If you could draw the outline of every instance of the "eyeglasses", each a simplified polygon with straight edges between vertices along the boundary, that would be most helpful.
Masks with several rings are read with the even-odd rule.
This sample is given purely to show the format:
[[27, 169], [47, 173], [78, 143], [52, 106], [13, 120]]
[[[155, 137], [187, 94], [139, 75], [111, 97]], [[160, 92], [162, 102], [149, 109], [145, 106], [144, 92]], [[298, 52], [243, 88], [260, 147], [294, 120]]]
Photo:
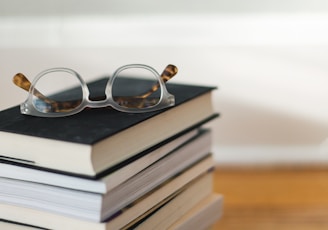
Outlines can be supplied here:
[[109, 106], [119, 111], [134, 113], [151, 112], [175, 105], [175, 97], [169, 93], [166, 88], [165, 82], [172, 78], [178, 71], [177, 67], [173, 65], [168, 65], [164, 70], [161, 75], [153, 68], [147, 65], [139, 64], [132, 64], [130, 65], [125, 65], [117, 69], [107, 81], [104, 96], [92, 97], [90, 95], [89, 89], [87, 85], [78, 73], [71, 69], [65, 68], [54, 68], [43, 71], [36, 76], [32, 83], [21, 73], [16, 74], [13, 79], [14, 84], [29, 92], [27, 99], [20, 106], [22, 114], [43, 117], [61, 117], [75, 114], [86, 108], [97, 108]]

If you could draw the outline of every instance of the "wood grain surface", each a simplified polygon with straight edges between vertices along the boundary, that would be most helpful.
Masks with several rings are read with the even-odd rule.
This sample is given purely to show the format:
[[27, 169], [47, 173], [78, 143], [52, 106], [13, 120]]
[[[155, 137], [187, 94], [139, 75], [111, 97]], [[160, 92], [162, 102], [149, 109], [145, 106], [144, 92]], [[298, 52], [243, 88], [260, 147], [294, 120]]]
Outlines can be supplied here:
[[221, 220], [215, 224], [214, 229], [265, 229], [273, 229], [286, 230], [295, 229], [299, 230], [328, 229], [328, 167], [321, 166], [319, 167], [313, 166], [303, 167], [253, 168], [223, 167], [217, 167], [214, 178], [214, 187], [215, 191], [224, 195], [224, 212]]

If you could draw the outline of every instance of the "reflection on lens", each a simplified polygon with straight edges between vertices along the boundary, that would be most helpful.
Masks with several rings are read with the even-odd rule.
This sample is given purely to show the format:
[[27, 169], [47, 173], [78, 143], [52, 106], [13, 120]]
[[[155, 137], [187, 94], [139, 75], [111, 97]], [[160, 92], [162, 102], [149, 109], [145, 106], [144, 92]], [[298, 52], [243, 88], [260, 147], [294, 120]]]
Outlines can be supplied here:
[[158, 104], [160, 99], [161, 93], [161, 89], [159, 86], [158, 77], [152, 72], [146, 69], [142, 68], [130, 68], [122, 71], [118, 74], [114, 80], [112, 87], [112, 95], [114, 100], [119, 106], [127, 108], [140, 108], [138, 109], [148, 108], [152, 107]]
[[82, 98], [83, 94], [81, 85], [77, 77], [69, 73], [57, 71], [45, 74], [39, 79], [35, 85], [33, 96], [33, 104], [36, 109], [40, 112], [47, 113], [58, 113], [69, 112], [73, 110], [79, 106], [82, 102]]

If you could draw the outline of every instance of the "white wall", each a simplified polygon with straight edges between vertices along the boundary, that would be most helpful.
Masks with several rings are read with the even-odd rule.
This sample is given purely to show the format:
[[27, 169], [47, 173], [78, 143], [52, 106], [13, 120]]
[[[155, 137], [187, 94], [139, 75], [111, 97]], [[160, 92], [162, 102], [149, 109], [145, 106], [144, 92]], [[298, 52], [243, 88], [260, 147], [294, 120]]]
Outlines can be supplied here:
[[58, 66], [70, 67], [78, 71], [88, 80], [105, 73], [111, 72], [120, 65], [131, 63], [147, 63], [161, 70], [167, 63], [176, 64], [181, 71], [174, 81], [220, 86], [214, 97], [215, 108], [221, 113], [221, 118], [212, 124], [215, 128], [214, 150], [217, 161], [221, 163], [281, 163], [324, 162], [328, 161], [328, 119], [328, 64], [328, 4], [324, 1], [261, 1], [257, 0], [243, 1], [157, 1], [96, 1], [91, 4], [87, 1], [19, 1], [0, 1], [0, 110], [19, 103], [25, 99], [25, 93], [14, 87], [11, 82], [12, 75], [19, 71], [32, 77], [43, 69]]

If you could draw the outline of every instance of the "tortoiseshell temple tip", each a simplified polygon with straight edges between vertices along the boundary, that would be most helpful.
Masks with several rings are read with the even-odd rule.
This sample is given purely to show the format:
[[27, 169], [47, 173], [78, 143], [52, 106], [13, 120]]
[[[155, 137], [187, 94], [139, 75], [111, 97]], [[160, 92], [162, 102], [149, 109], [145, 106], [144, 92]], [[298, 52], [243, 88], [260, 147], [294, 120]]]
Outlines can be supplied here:
[[174, 76], [178, 73], [178, 69], [175, 65], [169, 64], [165, 69], [162, 74], [162, 77], [165, 82], [172, 78]]
[[21, 73], [17, 73], [13, 78], [13, 83], [17, 86], [27, 91], [29, 91], [29, 90], [31, 86], [31, 82]]

